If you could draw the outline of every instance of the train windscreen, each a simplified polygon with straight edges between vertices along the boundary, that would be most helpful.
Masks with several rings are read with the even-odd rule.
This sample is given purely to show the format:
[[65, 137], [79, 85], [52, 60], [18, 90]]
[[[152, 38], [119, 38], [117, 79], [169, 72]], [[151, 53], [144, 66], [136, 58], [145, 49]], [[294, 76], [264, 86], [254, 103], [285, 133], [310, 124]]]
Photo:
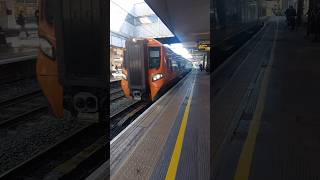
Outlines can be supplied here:
[[160, 47], [150, 47], [149, 50], [149, 68], [152, 69], [156, 69], [160, 67], [160, 58], [161, 60], [160, 51]]

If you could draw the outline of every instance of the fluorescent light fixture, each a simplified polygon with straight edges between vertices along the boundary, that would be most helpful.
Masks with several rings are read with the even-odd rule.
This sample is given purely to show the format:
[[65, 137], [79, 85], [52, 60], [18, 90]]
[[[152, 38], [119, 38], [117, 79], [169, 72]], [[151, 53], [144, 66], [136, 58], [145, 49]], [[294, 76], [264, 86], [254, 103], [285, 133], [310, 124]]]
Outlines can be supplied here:
[[123, 25], [127, 16], [129, 11], [133, 8], [133, 3], [129, 0], [113, 0], [111, 1], [110, 2], [110, 30], [114, 32], [120, 32]]
[[192, 59], [193, 57], [186, 48], [183, 47], [182, 43], [177, 43], [169, 45], [164, 45], [168, 47], [173, 51], [178, 54], [187, 59]]
[[140, 20], [139, 21], [143, 24], [149, 24], [153, 22], [147, 17], [142, 17], [138, 19]]

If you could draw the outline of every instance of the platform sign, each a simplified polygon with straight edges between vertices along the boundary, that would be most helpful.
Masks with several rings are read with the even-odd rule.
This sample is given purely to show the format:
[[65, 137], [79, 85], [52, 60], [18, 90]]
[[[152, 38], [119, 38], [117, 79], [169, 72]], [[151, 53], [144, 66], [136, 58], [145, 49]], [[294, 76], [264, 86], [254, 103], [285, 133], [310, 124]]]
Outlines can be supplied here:
[[204, 40], [200, 41], [198, 43], [198, 49], [202, 51], [210, 51], [210, 41]]

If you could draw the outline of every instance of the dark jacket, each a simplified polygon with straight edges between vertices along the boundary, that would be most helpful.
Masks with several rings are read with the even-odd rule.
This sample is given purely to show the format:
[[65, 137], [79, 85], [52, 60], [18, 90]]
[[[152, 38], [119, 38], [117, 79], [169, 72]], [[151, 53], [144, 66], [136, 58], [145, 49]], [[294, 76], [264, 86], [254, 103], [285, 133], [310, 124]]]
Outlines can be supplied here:
[[286, 17], [293, 17], [297, 15], [296, 10], [293, 8], [289, 8], [285, 11]]
[[24, 26], [25, 24], [25, 17], [24, 16], [20, 14], [17, 19], [16, 21], [18, 25]]

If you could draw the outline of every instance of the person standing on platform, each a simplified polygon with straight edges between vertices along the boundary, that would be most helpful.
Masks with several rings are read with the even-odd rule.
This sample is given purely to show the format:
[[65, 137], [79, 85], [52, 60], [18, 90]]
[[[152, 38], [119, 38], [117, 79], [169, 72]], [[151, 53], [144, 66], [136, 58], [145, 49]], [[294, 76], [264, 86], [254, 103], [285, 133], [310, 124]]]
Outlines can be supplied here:
[[20, 25], [21, 26], [20, 33], [23, 32], [25, 32], [27, 37], [29, 37], [29, 34], [26, 28], [25, 27], [26, 22], [25, 24], [25, 18], [22, 11], [20, 11], [19, 15], [16, 21], [18, 25]]
[[315, 12], [313, 8], [309, 8], [308, 12], [307, 13], [308, 18], [307, 25], [307, 32], [306, 37], [307, 37], [311, 34], [315, 32], [315, 25], [316, 19], [315, 21], [316, 16]]
[[119, 69], [117, 65], [115, 67], [116, 73], [118, 73], [118, 69]]
[[318, 41], [320, 36], [320, 4], [318, 3], [316, 7], [315, 14], [315, 28], [314, 33], [315, 31], [315, 37], [314, 41]]
[[297, 13], [296, 10], [292, 7], [294, 6], [290, 6], [285, 12], [286, 18], [287, 18], [288, 26], [291, 26], [291, 30], [294, 30], [295, 28], [296, 23], [295, 20], [296, 15], [297, 17]]
[[5, 35], [5, 33], [0, 25], [0, 47], [3, 46], [8, 46], [7, 43]]
[[199, 64], [200, 71], [204, 70], [203, 69], [203, 65], [201, 64]]
[[39, 11], [38, 8], [35, 12], [35, 17], [38, 25], [39, 23]]

